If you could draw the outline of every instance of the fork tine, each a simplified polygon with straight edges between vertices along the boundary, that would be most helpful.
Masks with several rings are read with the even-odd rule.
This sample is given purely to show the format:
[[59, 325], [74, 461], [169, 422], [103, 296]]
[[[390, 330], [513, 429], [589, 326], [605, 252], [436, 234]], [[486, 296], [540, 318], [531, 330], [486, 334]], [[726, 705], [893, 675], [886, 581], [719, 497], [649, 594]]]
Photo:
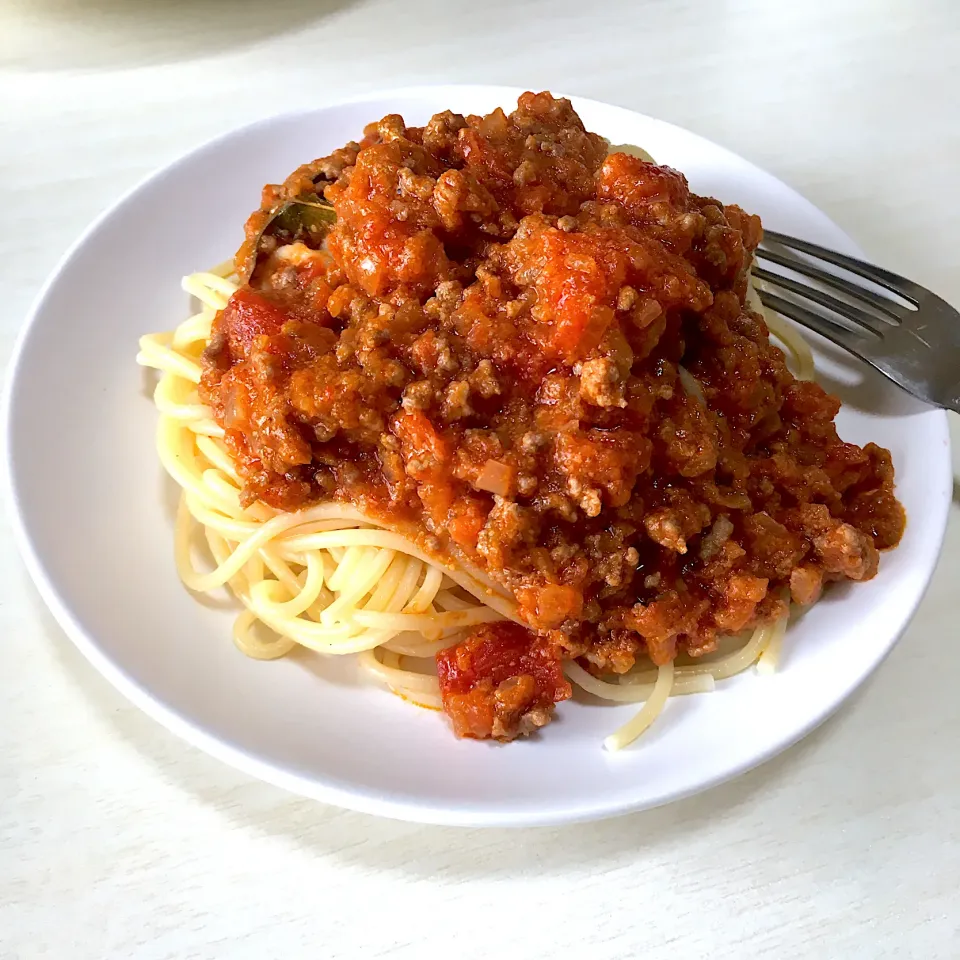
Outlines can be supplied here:
[[841, 347], [849, 351], [865, 362], [869, 362], [861, 351], [865, 344], [864, 338], [838, 324], [831, 322], [803, 307], [768, 291], [760, 289], [758, 293], [763, 304], [767, 307], [814, 331]]
[[837, 299], [809, 285], [772, 272], [760, 267], [754, 267], [753, 276], [774, 286], [778, 286], [806, 299], [819, 304], [878, 335], [882, 335], [882, 327], [886, 325], [889, 330], [890, 326], [878, 318], [853, 305]]
[[816, 280], [823, 284], [867, 303], [890, 318], [892, 322], [901, 323], [913, 311], [874, 291], [853, 284], [845, 278], [829, 273], [812, 263], [790, 255], [764, 248], [758, 248], [755, 252], [757, 258], [768, 260], [780, 266]]
[[867, 278], [917, 305], [925, 289], [906, 278], [869, 263], [794, 237], [785, 235], [771, 230], [764, 229], [764, 236], [776, 243], [808, 254]]

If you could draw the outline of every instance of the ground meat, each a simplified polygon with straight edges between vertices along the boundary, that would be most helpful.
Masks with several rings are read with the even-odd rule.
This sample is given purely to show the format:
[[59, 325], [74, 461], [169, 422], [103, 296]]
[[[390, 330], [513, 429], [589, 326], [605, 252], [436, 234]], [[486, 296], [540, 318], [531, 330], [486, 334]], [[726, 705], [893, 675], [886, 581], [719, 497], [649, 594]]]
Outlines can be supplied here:
[[764, 511], [743, 517], [741, 543], [750, 557], [749, 568], [757, 577], [770, 580], [783, 580], [788, 578], [807, 551], [803, 541], [789, 531]]
[[418, 381], [408, 385], [403, 392], [402, 399], [402, 407], [408, 411], [427, 409], [434, 402], [435, 390], [429, 381]]
[[847, 523], [841, 523], [829, 531], [814, 538], [813, 547], [826, 572], [840, 574], [852, 580], [869, 580], [876, 574], [879, 561], [879, 554], [869, 535], [862, 532]]
[[624, 379], [616, 364], [609, 358], [603, 357], [586, 361], [582, 366], [580, 388], [580, 394], [585, 401], [599, 407], [626, 407], [626, 401], [624, 394]]
[[766, 595], [769, 581], [747, 574], [738, 574], [731, 577], [725, 584], [722, 598], [712, 617], [714, 625], [724, 633], [734, 634], [744, 629], [751, 621], [758, 605]]
[[823, 573], [819, 568], [808, 566], [800, 566], [792, 570], [789, 579], [789, 583], [791, 598], [796, 604], [807, 605], [814, 603], [821, 595], [823, 584]]
[[468, 382], [463, 380], [450, 382], [444, 393], [441, 409], [441, 416], [444, 421], [450, 422], [462, 419], [473, 412], [469, 402], [470, 386]]
[[734, 531], [734, 525], [726, 514], [720, 514], [716, 519], [709, 532], [701, 539], [699, 547], [699, 555], [701, 560], [708, 561], [716, 555]]
[[710, 509], [705, 505], [696, 501], [689, 493], [681, 488], [673, 488], [666, 491], [661, 495], [664, 501], [663, 506], [651, 508], [644, 517], [643, 524], [648, 536], [662, 547], [680, 554], [687, 553], [687, 540], [700, 532], [709, 524], [711, 517]]
[[468, 125], [463, 116], [449, 111], [445, 111], [434, 116], [423, 129], [422, 136], [422, 142], [425, 149], [443, 161], [452, 164], [462, 161], [462, 151], [460, 150], [458, 132]]
[[479, 395], [485, 399], [489, 399], [501, 393], [501, 387], [491, 360], [485, 358], [479, 362], [475, 370], [470, 376], [470, 384]]
[[476, 223], [487, 220], [499, 209], [496, 201], [487, 189], [479, 183], [472, 174], [458, 170], [448, 170], [439, 177], [433, 190], [433, 204], [444, 228], [449, 231], [456, 231], [471, 222]]
[[644, 519], [644, 527], [651, 539], [662, 546], [678, 553], [686, 553], [687, 547], [683, 526], [672, 510], [664, 508], [648, 514]]
[[[828, 580], [872, 578], [880, 550], [897, 545], [905, 526], [888, 451], [842, 442], [833, 424], [840, 403], [815, 384], [795, 382], [760, 317], [744, 304], [750, 260], [761, 235], [760, 221], [742, 210], [691, 193], [682, 173], [621, 152], [606, 156], [606, 142], [586, 130], [568, 101], [529, 92], [513, 112], [464, 117], [446, 111], [416, 129], [394, 114], [367, 128], [364, 139], [298, 169], [282, 184], [264, 188], [261, 208], [249, 217], [236, 264], [246, 282], [216, 318], [203, 359], [202, 396], [212, 407], [244, 484], [243, 499], [287, 510], [330, 499], [348, 501], [413, 539], [444, 563], [471, 563], [515, 596], [524, 624], [482, 628], [439, 659], [445, 706], [461, 735], [506, 738], [541, 727], [568, 692], [559, 659], [575, 655], [596, 670], [627, 671], [640, 656], [665, 664], [679, 652], [700, 655], [714, 648], [718, 636], [779, 617], [787, 591], [797, 603], [812, 603]], [[335, 220], [322, 235], [275, 226], [274, 215], [285, 201], [306, 197], [332, 204]]]

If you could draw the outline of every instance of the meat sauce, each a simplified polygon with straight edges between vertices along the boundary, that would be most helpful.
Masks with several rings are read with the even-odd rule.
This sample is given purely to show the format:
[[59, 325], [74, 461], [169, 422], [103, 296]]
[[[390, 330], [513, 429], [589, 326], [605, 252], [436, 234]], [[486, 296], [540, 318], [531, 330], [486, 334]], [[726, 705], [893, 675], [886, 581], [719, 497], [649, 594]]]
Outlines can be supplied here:
[[[236, 265], [246, 281], [214, 323], [201, 386], [240, 466], [246, 503], [259, 499], [286, 511], [331, 498], [359, 504], [446, 561], [470, 562], [514, 594], [527, 629], [511, 624], [484, 625], [437, 659], [445, 707], [459, 735], [508, 739], [541, 726], [570, 691], [560, 664], [571, 657], [593, 672], [627, 672], [639, 656], [663, 665], [681, 652], [697, 657], [715, 649], [718, 637], [777, 618], [789, 602], [814, 603], [827, 581], [874, 577], [880, 550], [897, 545], [905, 523], [887, 450], [842, 442], [833, 424], [840, 403], [814, 383], [795, 381], [761, 318], [744, 305], [750, 261], [762, 234], [759, 218], [691, 192], [681, 173], [622, 153], [607, 154], [607, 141], [587, 131], [567, 100], [527, 92], [514, 112], [464, 117], [446, 111], [418, 129], [391, 115], [365, 129], [365, 137], [265, 188], [261, 208], [250, 217]], [[332, 204], [336, 221], [323, 236], [269, 230], [278, 206], [303, 197]]]

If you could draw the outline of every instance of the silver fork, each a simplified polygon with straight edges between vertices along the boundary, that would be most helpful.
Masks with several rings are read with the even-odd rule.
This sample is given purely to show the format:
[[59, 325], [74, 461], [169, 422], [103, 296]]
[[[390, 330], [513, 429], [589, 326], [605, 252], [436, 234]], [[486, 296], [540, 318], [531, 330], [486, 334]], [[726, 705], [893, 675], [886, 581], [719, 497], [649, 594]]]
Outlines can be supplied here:
[[[937, 406], [960, 412], [960, 313], [941, 298], [921, 286], [888, 270], [803, 240], [764, 229], [764, 245], [755, 252], [758, 258], [805, 277], [845, 295], [843, 300], [819, 288], [755, 264], [753, 275], [764, 284], [757, 289], [764, 305], [810, 329], [857, 356], [913, 396]], [[857, 277], [893, 293], [906, 304], [826, 270], [810, 260], [796, 255], [795, 251], [840, 268]], [[787, 299], [769, 288], [777, 288], [794, 296]], [[825, 311], [815, 312], [805, 304], [821, 306]]]

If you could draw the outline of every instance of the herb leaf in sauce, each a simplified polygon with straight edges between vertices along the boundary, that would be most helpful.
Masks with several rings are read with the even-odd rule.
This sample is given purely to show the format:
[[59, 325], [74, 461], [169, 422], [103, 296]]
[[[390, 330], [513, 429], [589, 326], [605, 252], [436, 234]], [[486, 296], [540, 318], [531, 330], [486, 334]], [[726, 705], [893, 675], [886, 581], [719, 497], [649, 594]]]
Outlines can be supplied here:
[[329, 229], [337, 221], [334, 206], [322, 197], [312, 195], [299, 197], [285, 201], [278, 205], [269, 217], [252, 245], [242, 274], [247, 280], [251, 276], [263, 252], [266, 238], [274, 238], [277, 244], [281, 245], [300, 241], [315, 249], [320, 247]]

